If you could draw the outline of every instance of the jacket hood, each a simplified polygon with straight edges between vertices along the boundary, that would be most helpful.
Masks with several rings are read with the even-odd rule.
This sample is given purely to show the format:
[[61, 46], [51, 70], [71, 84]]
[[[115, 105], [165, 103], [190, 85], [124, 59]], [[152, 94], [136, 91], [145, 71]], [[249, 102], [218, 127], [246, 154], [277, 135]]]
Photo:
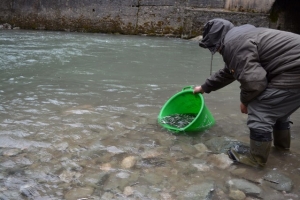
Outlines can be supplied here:
[[234, 25], [230, 22], [226, 20], [217, 18], [215, 19], [213, 19], [207, 22], [204, 27], [203, 38], [199, 43], [199, 46], [204, 48], [208, 48], [212, 54], [215, 54], [218, 49], [223, 46], [223, 40], [228, 31], [234, 27]]

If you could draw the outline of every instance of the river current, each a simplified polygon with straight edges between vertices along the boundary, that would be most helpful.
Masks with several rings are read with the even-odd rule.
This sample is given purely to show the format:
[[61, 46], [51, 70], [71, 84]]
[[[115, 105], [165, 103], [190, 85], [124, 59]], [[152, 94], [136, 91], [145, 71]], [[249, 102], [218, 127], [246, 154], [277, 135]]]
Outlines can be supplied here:
[[[298, 199], [300, 194], [300, 142], [299, 138], [300, 126], [300, 114], [297, 110], [292, 116], [292, 139], [291, 150], [287, 152], [279, 152], [272, 149], [266, 168], [262, 169], [253, 169], [245, 166], [228, 163], [227, 155], [221, 152], [216, 153], [209, 148], [207, 141], [223, 138], [249, 143], [249, 133], [246, 123], [247, 116], [239, 111], [239, 84], [236, 82], [218, 91], [203, 95], [206, 104], [217, 122], [211, 129], [195, 134], [173, 134], [162, 128], [157, 122], [157, 116], [165, 102], [184, 87], [202, 84], [209, 75], [211, 58], [209, 51], [199, 47], [197, 41], [168, 38], [80, 33], [15, 30], [0, 30], [0, 193], [0, 199], [164, 199], [168, 200], [175, 199]], [[255, 192], [232, 186], [236, 180], [244, 180], [258, 188]], [[213, 61], [213, 71], [220, 69], [224, 64], [220, 55], [215, 55]], [[283, 181], [292, 187], [281, 189], [268, 185], [267, 181], [277, 185]], [[270, 172], [281, 175], [280, 182], [267, 180]], [[240, 197], [233, 197], [236, 191], [240, 192]]]

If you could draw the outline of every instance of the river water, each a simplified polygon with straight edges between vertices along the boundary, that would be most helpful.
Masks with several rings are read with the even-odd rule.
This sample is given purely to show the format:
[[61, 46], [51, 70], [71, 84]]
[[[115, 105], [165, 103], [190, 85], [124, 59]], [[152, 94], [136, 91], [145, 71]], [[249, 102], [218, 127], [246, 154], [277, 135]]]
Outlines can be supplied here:
[[[216, 124], [208, 130], [191, 135], [187, 134], [173, 134], [163, 129], [157, 124], [157, 117], [162, 106], [169, 98], [189, 85], [202, 84], [209, 75], [211, 57], [209, 51], [199, 48], [197, 41], [166, 38], [78, 33], [13, 30], [1, 30], [0, 45], [0, 181], [0, 199], [228, 199], [233, 195], [227, 182], [236, 178], [249, 180], [263, 191], [258, 195], [243, 191], [249, 199], [297, 199], [300, 194], [299, 186], [300, 180], [300, 144], [299, 140], [300, 122], [299, 110], [292, 117], [292, 149], [288, 152], [279, 152], [272, 149], [266, 169], [255, 169], [233, 164], [226, 165], [226, 159], [213, 161], [212, 156], [226, 154], [216, 154], [205, 148], [205, 142], [215, 138], [227, 137], [246, 143], [250, 142], [246, 122], [247, 116], [240, 113], [239, 106], [239, 84], [235, 82], [219, 91], [204, 95], [206, 104], [216, 120]], [[289, 191], [275, 189], [262, 182], [264, 175], [270, 171], [283, 175], [293, 183]], [[213, 72], [224, 66], [221, 56], [215, 54], [213, 62]], [[196, 193], [200, 190], [208, 190], [207, 195]]]

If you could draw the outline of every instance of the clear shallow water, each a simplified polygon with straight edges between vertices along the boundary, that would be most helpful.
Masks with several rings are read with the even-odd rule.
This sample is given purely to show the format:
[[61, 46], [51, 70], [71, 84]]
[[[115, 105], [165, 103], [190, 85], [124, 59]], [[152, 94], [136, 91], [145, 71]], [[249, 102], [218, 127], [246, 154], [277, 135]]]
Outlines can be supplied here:
[[[239, 110], [239, 84], [235, 83], [219, 91], [204, 95], [206, 103], [216, 120], [216, 125], [209, 130], [192, 136], [184, 135], [173, 135], [162, 129], [157, 123], [157, 116], [163, 104], [173, 95], [186, 86], [201, 84], [210, 73], [210, 53], [198, 47], [197, 42], [177, 39], [131, 36], [37, 31], [8, 31], [2, 30], [0, 41], [0, 162], [0, 192], [3, 199], [25, 199], [33, 195], [36, 199], [72, 199], [71, 193], [80, 199], [80, 189], [85, 188], [92, 199], [125, 199], [178, 199], [192, 185], [213, 182], [216, 190], [228, 192], [224, 185], [227, 180], [234, 177], [231, 173], [237, 166], [221, 169], [212, 166], [206, 171], [196, 171], [190, 166], [208, 163], [207, 157], [199, 154], [193, 146], [216, 137], [227, 136], [248, 143], [248, 130], [246, 126], [246, 115], [242, 115]], [[274, 194], [280, 199], [284, 198], [288, 199], [300, 195], [299, 186], [300, 179], [299, 110], [291, 117], [294, 124], [292, 128], [292, 148], [290, 152], [284, 153], [272, 152], [266, 169], [262, 170], [247, 169], [248, 176], [262, 174], [269, 169], [287, 175], [293, 182], [294, 186], [291, 192], [294, 196], [285, 196], [280, 192], [266, 188], [264, 195], [266, 199]], [[135, 156], [137, 161], [134, 167], [124, 170], [121, 166], [122, 160], [129, 156]], [[214, 58], [214, 71], [224, 66], [221, 57], [217, 54]], [[132, 195], [124, 196], [125, 186], [130, 186], [135, 191]]]

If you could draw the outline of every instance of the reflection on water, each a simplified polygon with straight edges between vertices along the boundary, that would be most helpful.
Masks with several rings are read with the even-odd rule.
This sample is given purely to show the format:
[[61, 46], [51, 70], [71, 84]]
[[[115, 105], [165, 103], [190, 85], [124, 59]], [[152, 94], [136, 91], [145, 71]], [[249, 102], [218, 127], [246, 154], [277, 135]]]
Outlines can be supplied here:
[[[157, 116], [163, 104], [173, 95], [188, 85], [201, 84], [209, 74], [210, 53], [198, 47], [197, 42], [177, 39], [130, 36], [34, 31], [12, 31], [2, 30], [0, 41], [0, 114], [0, 170], [0, 199], [150, 199], [227, 199], [235, 193], [267, 199], [297, 199], [299, 195], [300, 148], [298, 135], [299, 127], [299, 111], [293, 115], [292, 148], [290, 152], [283, 152], [272, 150], [266, 169], [253, 169], [232, 164], [226, 159], [227, 155], [213, 152], [207, 142], [217, 138], [228, 137], [248, 144], [248, 130], [245, 124], [247, 116], [239, 113], [239, 85], [235, 83], [219, 91], [204, 95], [206, 103], [216, 120], [216, 125], [209, 130], [193, 135], [172, 135], [157, 124]], [[270, 171], [287, 177], [292, 183], [293, 187], [280, 189], [268, 184], [276, 181]], [[232, 188], [233, 183], [246, 179], [256, 186], [251, 192]], [[213, 70], [217, 70], [223, 66], [221, 56], [215, 55]]]

